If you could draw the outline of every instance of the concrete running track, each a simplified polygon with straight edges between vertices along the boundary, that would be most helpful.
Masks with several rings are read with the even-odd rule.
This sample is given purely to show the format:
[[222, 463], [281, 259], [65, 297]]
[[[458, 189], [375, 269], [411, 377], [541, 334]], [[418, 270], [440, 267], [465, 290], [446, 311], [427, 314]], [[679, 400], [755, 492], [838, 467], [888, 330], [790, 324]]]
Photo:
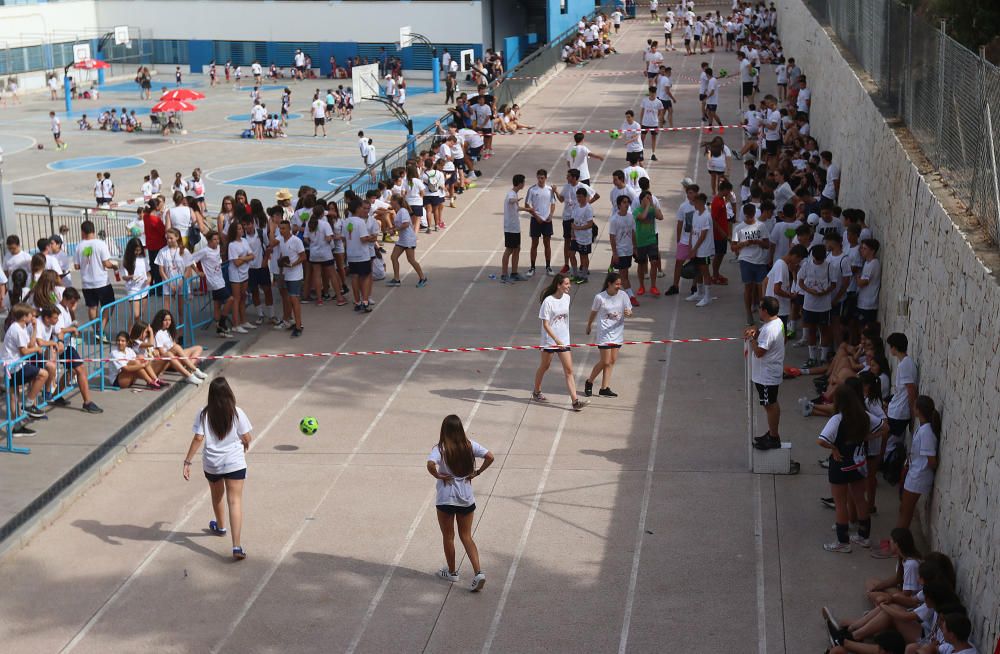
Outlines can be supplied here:
[[[782, 385], [783, 435], [792, 442], [803, 473], [792, 478], [748, 474], [742, 348], [740, 342], [623, 348], [612, 385], [619, 399], [598, 398], [582, 413], [572, 413], [557, 368], [545, 379], [548, 406], [528, 402], [538, 354], [525, 352], [232, 362], [222, 368], [255, 426], [245, 496], [244, 563], [229, 560], [230, 541], [206, 533], [211, 511], [198, 466], [187, 484], [180, 468], [205, 389], [140, 441], [136, 450], [25, 547], [0, 563], [0, 639], [6, 652], [661, 652], [808, 652], [826, 646], [818, 608], [825, 602], [844, 615], [863, 609], [862, 579], [892, 570], [859, 551], [847, 556], [824, 553], [833, 516], [815, 501], [827, 488], [814, 440], [821, 423], [797, 416], [794, 399], [812, 389], [804, 379]], [[273, 352], [537, 343], [539, 295], [547, 276], [506, 287], [491, 279], [502, 253], [501, 204], [513, 174], [549, 168], [553, 183], [562, 183], [568, 136], [496, 136], [496, 157], [484, 163], [480, 185], [445, 213], [446, 231], [420, 238], [418, 252], [431, 282], [421, 290], [407, 271], [400, 289], [376, 288], [377, 310], [366, 316], [333, 305], [305, 307], [305, 335], [292, 342], [284, 331], [264, 333], [252, 351]], [[462, 583], [452, 586], [432, 576], [443, 560], [425, 457], [437, 440], [441, 419], [451, 412], [462, 417], [470, 434], [497, 454], [497, 463], [477, 481], [476, 536], [488, 581], [483, 593], [468, 594], [469, 564], [462, 560]], [[619, 55], [558, 74], [525, 108], [526, 120], [545, 129], [616, 128], [646, 90], [638, 75], [645, 38], [663, 38], [658, 25], [632, 20], [615, 41]], [[625, 327], [627, 339], [735, 336], [742, 330], [741, 285], [729, 256], [722, 271], [732, 280], [712, 306], [698, 310], [679, 296], [644, 300]], [[648, 169], [666, 214], [660, 246], [672, 266], [673, 217], [686, 175], [708, 186], [697, 132], [668, 133]], [[586, 141], [609, 160], [593, 164], [602, 234], [595, 249], [592, 282], [573, 289], [572, 336], [580, 343], [591, 302], [609, 259], [606, 232], [611, 171], [624, 165], [623, 147], [600, 134]], [[696, 75], [701, 58], [666, 53], [678, 80], [676, 126], [698, 125]], [[726, 84], [720, 113], [726, 123], [738, 120], [738, 85]], [[884, 489], [874, 536], [884, 537], [895, 509]], [[596, 351], [576, 350], [574, 360], [579, 388], [595, 359]], [[303, 415], [316, 415], [322, 428], [311, 438], [297, 432]], [[735, 55], [718, 52], [703, 59], [735, 71]], [[634, 75], [590, 77], [595, 71], [636, 71]], [[554, 263], [562, 265], [561, 240], [553, 238]], [[764, 90], [773, 90], [773, 75], [765, 67]], [[527, 221], [520, 265], [527, 267]], [[726, 142], [739, 146], [739, 131], [730, 131]], [[790, 348], [790, 363], [804, 354]]]

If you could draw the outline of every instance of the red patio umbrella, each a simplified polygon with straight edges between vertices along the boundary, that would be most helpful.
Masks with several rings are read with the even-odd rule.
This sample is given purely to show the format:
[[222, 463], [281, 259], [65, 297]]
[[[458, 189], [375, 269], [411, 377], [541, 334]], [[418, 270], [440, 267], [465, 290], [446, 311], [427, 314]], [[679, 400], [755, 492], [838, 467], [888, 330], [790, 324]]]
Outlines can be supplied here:
[[151, 109], [151, 113], [185, 112], [196, 110], [196, 106], [189, 102], [178, 100], [165, 100], [154, 105]]
[[107, 69], [111, 67], [106, 61], [93, 59], [85, 59], [73, 64], [74, 69], [84, 69], [88, 70], [99, 69]]
[[160, 101], [188, 101], [204, 99], [205, 95], [194, 90], [181, 88], [168, 91], [161, 96]]

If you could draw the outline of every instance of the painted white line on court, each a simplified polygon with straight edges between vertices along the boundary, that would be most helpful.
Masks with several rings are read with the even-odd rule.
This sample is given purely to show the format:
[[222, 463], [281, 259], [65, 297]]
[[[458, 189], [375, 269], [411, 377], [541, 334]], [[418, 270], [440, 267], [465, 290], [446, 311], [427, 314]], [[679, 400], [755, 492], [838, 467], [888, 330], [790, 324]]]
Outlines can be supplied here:
[[[656, 410], [651, 434], [644, 485], [636, 536], [634, 553], [629, 580], [618, 650], [619, 654], [623, 654], [627, 651], [629, 632], [634, 605], [642, 550], [646, 528], [657, 451], [658, 439], [662, 423], [663, 409], [665, 399], [673, 348], [664, 347], [665, 358], [660, 379]], [[674, 303], [674, 311], [667, 338], [673, 338], [680, 309], [678, 295]]]
[[[187, 143], [177, 143], [167, 146], [138, 152], [124, 156], [140, 158], [145, 155], [162, 152], [175, 148], [200, 142], [200, 140]], [[25, 177], [9, 180], [8, 183], [12, 184], [37, 179], [64, 172], [72, 172], [77, 169], [70, 169], [66, 170], [51, 170], [48, 172], [30, 175]], [[120, 157], [114, 157], [112, 159], [122, 158]]]
[[760, 475], [754, 474], [754, 499], [755, 509], [754, 518], [756, 587], [758, 646], [758, 654], [767, 654], [766, 598], [765, 593], [764, 558], [761, 492]]

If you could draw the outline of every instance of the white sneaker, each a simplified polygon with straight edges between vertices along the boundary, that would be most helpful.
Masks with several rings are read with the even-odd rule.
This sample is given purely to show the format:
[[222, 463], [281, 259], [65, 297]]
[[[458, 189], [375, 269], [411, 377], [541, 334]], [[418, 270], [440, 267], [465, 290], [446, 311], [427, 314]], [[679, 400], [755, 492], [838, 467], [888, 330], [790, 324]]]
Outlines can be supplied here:
[[713, 299], [711, 295], [706, 295], [694, 306], [699, 307], [703, 307], [707, 306], [712, 303]]
[[702, 296], [700, 291], [696, 291], [684, 299], [689, 302], [700, 300]]
[[199, 386], [203, 383], [202, 379], [193, 374], [189, 376], [183, 381], [193, 385]]
[[279, 330], [285, 329], [287, 325], [284, 320], [278, 320], [274, 325], [274, 329]]
[[263, 315], [259, 315], [255, 321], [255, 325], [262, 325], [264, 324], [266, 319]]
[[837, 541], [823, 545], [823, 549], [828, 552], [837, 553], [851, 553], [852, 547], [850, 543], [841, 543]]
[[470, 585], [469, 590], [472, 592], [478, 592], [485, 586], [486, 580], [485, 574], [479, 571], [474, 577]]
[[197, 368], [193, 371], [193, 375], [197, 377], [202, 380], [203, 380], [207, 379], [208, 375], [201, 370]]
[[247, 329], [246, 329], [241, 325], [234, 327], [231, 331], [241, 334], [245, 334], [249, 333]]
[[241, 325], [242, 328], [249, 330], [254, 330], [257, 328], [256, 325], [250, 322], [246, 322]]
[[871, 549], [871, 542], [869, 538], [862, 538], [859, 534], [855, 534], [850, 537], [850, 542], [859, 546], [865, 549]]
[[807, 397], [800, 397], [798, 401], [803, 417], [810, 417], [813, 405]]
[[452, 583], [459, 581], [459, 576], [457, 572], [451, 572], [447, 567], [443, 567], [437, 571], [437, 576], [443, 579]]

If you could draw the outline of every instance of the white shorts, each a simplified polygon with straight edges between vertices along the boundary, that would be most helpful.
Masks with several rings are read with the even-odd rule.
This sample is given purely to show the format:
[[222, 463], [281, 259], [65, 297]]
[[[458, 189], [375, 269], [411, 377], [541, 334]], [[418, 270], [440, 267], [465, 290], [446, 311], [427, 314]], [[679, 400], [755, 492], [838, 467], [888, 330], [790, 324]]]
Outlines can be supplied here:
[[933, 486], [933, 476], [923, 476], [915, 478], [911, 475], [908, 474], [904, 482], [904, 490], [908, 491], [912, 493], [917, 493], [923, 495], [930, 493]]

